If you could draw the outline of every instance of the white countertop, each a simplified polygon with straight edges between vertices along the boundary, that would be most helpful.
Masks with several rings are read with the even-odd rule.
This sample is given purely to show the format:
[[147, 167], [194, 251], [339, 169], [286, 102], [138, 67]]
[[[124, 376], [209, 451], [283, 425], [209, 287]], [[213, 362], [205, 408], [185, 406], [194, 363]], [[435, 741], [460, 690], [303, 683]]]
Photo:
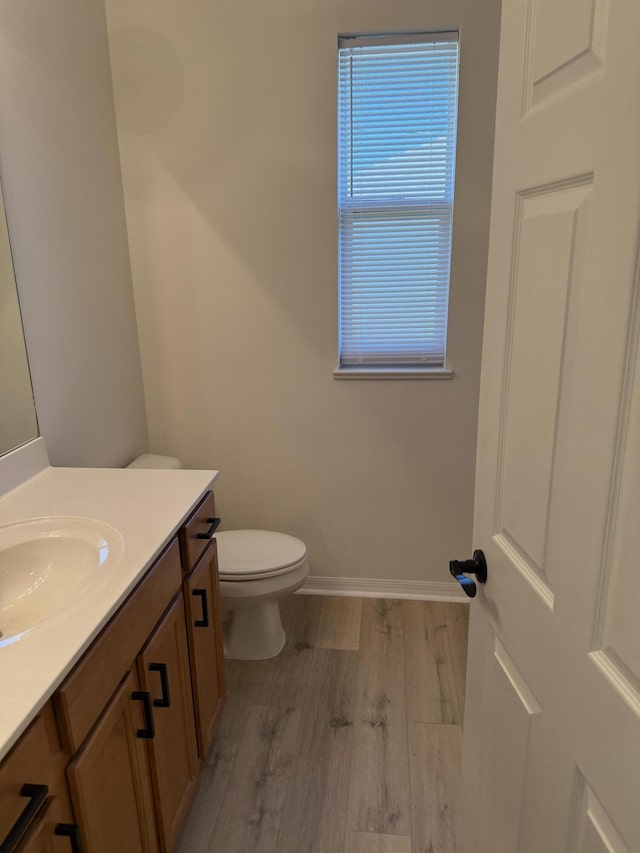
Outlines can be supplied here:
[[121, 562], [93, 588], [83, 591], [76, 603], [71, 603], [63, 612], [33, 628], [13, 644], [0, 648], [0, 760], [4, 756], [148, 569], [165, 544], [174, 534], [202, 495], [218, 477], [218, 471], [202, 470], [99, 469], [47, 467], [0, 498], [0, 525], [47, 516], [77, 516], [98, 519], [113, 526], [125, 540]]

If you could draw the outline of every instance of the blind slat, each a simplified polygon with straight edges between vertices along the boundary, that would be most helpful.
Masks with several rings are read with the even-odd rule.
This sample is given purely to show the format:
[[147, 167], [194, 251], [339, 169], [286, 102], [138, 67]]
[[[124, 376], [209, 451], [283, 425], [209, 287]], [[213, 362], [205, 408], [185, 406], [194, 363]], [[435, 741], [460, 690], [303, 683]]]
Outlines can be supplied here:
[[459, 59], [457, 34], [424, 34], [413, 37], [399, 36], [396, 44], [388, 37], [344, 37], [339, 42], [338, 81], [338, 161], [340, 324], [340, 363], [345, 366], [444, 366], [446, 343], [453, 207]]

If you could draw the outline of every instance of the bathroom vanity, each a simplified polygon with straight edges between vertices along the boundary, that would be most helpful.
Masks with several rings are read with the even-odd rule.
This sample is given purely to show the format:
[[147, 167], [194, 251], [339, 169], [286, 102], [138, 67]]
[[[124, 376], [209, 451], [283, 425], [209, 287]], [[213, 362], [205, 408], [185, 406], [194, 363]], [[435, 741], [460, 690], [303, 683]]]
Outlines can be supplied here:
[[47, 467], [0, 500], [0, 527], [38, 517], [73, 519], [79, 516], [102, 520], [121, 536], [120, 559], [55, 613], [14, 638], [0, 638], [0, 853], [115, 853], [171, 851], [195, 788], [199, 764], [208, 751], [221, 713], [225, 695], [215, 533], [217, 523], [212, 485], [218, 472], [97, 469], [57, 469]]

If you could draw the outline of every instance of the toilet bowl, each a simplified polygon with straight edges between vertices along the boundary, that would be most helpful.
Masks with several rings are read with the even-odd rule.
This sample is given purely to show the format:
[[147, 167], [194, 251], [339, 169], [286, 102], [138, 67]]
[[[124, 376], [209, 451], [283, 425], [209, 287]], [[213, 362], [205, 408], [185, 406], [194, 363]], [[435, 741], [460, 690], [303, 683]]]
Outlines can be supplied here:
[[243, 660], [259, 660], [274, 657], [283, 649], [285, 639], [278, 602], [283, 596], [292, 593], [303, 585], [309, 572], [306, 547], [302, 541], [287, 534], [261, 530], [231, 530], [217, 533], [221, 605], [226, 615], [224, 631], [225, 658]]

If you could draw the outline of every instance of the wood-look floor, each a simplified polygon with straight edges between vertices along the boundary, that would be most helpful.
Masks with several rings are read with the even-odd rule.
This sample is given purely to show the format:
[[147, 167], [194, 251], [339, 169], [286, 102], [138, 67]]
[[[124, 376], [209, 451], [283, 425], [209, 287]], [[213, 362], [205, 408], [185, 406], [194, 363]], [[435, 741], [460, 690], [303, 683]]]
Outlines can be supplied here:
[[282, 615], [287, 635], [286, 647], [277, 658], [260, 662], [226, 661], [228, 699], [217, 737], [203, 766], [196, 794], [175, 853], [453, 853], [459, 775], [467, 641], [468, 608], [464, 604], [326, 597], [295, 595], [282, 603]]

